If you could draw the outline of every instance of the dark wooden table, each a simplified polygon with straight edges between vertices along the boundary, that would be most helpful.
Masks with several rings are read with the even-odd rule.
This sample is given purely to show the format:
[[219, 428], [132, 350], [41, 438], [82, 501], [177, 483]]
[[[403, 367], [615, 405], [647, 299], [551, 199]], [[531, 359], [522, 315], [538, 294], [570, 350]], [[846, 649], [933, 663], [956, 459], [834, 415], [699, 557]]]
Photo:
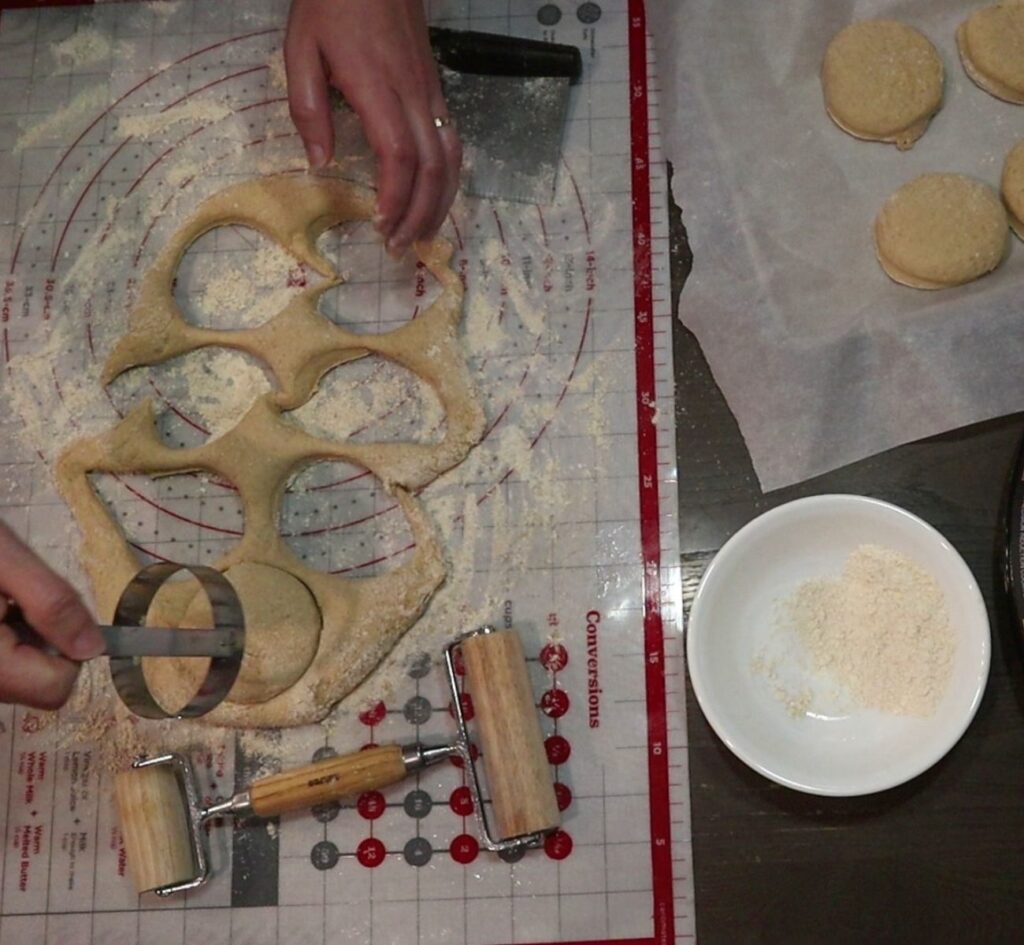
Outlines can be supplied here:
[[[938, 528], [960, 551], [979, 581], [989, 606], [993, 637], [991, 674], [985, 698], [967, 734], [942, 762], [909, 784], [874, 796], [848, 799], [819, 798], [786, 789], [762, 778], [737, 760], [712, 733], [688, 686], [687, 700], [698, 945], [839, 943], [921, 945], [1024, 942], [1024, 679], [1020, 630], [1002, 590], [1000, 550], [1003, 494], [1024, 426], [1022, 416], [1007, 418], [899, 448], [803, 484], [766, 495], [759, 488], [743, 439], [692, 334], [675, 324], [681, 549], [687, 606], [706, 565], [729, 536], [763, 510], [801, 496], [837, 491], [875, 496], [911, 510]], [[674, 227], [673, 282], [682, 285], [690, 257], [677, 216]]]

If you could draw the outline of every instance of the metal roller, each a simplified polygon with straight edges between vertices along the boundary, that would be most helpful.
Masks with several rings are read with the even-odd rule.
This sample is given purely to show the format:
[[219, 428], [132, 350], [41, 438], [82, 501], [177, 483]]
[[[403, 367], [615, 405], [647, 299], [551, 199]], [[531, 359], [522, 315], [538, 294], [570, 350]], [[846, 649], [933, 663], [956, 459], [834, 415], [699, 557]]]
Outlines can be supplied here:
[[[461, 639], [461, 651], [479, 730], [483, 763], [493, 811], [493, 830], [480, 799], [481, 791], [477, 770], [467, 750], [464, 755], [469, 764], [475, 809], [480, 816], [484, 846], [497, 852], [530, 844], [560, 825], [560, 817], [521, 641], [514, 631], [483, 628]], [[454, 701], [460, 732], [460, 743], [468, 746], [469, 738], [457, 692]], [[446, 654], [452, 691], [457, 691], [452, 648]]]

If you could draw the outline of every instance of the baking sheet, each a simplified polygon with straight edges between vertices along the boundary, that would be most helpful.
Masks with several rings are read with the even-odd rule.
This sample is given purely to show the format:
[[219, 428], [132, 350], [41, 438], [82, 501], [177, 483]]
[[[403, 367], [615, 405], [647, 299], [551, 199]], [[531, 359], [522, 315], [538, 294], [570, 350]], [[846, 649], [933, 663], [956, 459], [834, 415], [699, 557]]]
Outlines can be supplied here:
[[[872, 240], [872, 221], [888, 194], [923, 172], [946, 171], [968, 174], [998, 187], [1003, 159], [1024, 132], [1024, 109], [991, 98], [965, 76], [955, 47], [955, 29], [976, 5], [937, 0], [839, 2], [804, 0], [779, 5], [747, 0], [650, 4], [662, 69], [666, 154], [675, 167], [674, 188], [694, 254], [694, 269], [680, 297], [679, 317], [697, 336], [746, 440], [763, 489], [777, 489], [908, 441], [1024, 409], [1024, 387], [1016, 381], [1024, 348], [1024, 245], [1012, 237], [1009, 256], [997, 272], [971, 285], [933, 293], [893, 284], [877, 266]], [[884, 144], [858, 141], [840, 131], [825, 114], [818, 72], [829, 38], [850, 21], [879, 16], [900, 19], [922, 30], [937, 47], [946, 67], [945, 105], [909, 153]]]
[[[554, 205], [541, 208], [469, 200], [458, 206], [446, 231], [467, 286], [465, 341], [489, 419], [488, 435], [468, 461], [421, 496], [450, 550], [450, 581], [379, 673], [325, 725], [286, 731], [277, 740], [214, 732], [199, 738], [192, 755], [209, 796], [227, 794], [267, 765], [299, 763], [373, 742], [443, 741], [452, 731], [437, 655], [441, 640], [482, 621], [513, 624], [521, 632], [566, 813], [563, 832], [520, 862], [504, 862], [476, 850], [463, 798], [464, 772], [446, 764], [373, 797], [212, 833], [216, 878], [203, 890], [166, 903], [131, 892], [102, 745], [89, 741], [68, 713], [50, 725], [34, 710], [0, 706], [0, 834], [0, 945], [37, 941], [64, 945], [369, 942], [662, 942], [693, 939], [675, 479], [665, 174], [657, 142], [653, 64], [646, 59], [642, 5], [634, 1], [541, 11], [530, 2], [431, 3], [434, 21], [578, 43], [585, 53], [585, 83], [575, 92]], [[104, 429], [141, 397], [157, 401], [163, 434], [171, 445], [200, 442], [235, 422], [263, 375], [238, 355], [207, 351], [184, 373], [171, 365], [133, 373], [104, 396], [95, 380], [104, 354], [121, 330], [136, 281], [192, 205], [239, 176], [302, 168], [302, 153], [284, 104], [278, 53], [284, 2], [180, 2], [3, 12], [0, 22], [0, 254], [4, 260], [3, 395], [0, 515], [81, 586], [70, 516], [50, 486], [49, 467], [60, 444], [83, 430]], [[356, 576], [385, 571], [409, 551], [393, 501], [357, 470], [321, 463], [291, 483], [281, 527], [292, 547], [328, 571]], [[108, 477], [98, 484], [145, 559], [214, 560], [236, 541], [241, 521], [237, 498], [224, 483], [182, 478]], [[182, 263], [176, 292], [190, 318], [229, 326], [252, 320], [254, 297], [231, 274], [245, 272], [261, 304], [309, 279], [245, 228], [221, 228], [198, 241]], [[438, 420], [416, 382], [369, 360], [326, 379], [314, 405], [296, 414], [316, 435], [390, 439]], [[391, 263], [366, 227], [327, 234], [321, 244], [350, 280], [324, 297], [326, 314], [358, 331], [381, 331], [407, 320], [434, 290], [410, 262]], [[341, 128], [345, 171], [356, 178], [370, 173], [352, 128]], [[632, 201], [638, 183], [650, 200]]]

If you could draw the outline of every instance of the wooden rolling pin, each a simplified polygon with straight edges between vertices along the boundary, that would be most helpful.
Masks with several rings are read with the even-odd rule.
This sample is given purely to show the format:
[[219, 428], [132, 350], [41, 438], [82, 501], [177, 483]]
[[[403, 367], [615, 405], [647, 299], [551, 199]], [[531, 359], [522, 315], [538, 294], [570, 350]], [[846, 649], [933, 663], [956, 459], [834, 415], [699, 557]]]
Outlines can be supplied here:
[[[387, 745], [334, 757], [260, 779], [227, 800], [204, 808], [199, 806], [200, 791], [189, 761], [177, 753], [141, 761], [116, 779], [116, 796], [128, 858], [136, 889], [166, 895], [201, 885], [208, 876], [204, 823], [216, 817], [235, 815], [274, 816], [392, 785], [409, 774], [457, 754], [472, 765], [471, 747], [460, 726], [460, 739], [454, 744], [434, 747]], [[560, 817], [521, 642], [515, 631], [484, 628], [458, 640], [473, 696], [496, 836], [484, 830], [484, 846], [496, 850], [536, 845], [544, 834], [559, 826]], [[474, 793], [475, 808], [488, 828], [479, 794]], [[450, 668], [453, 700], [458, 703], [460, 694]], [[478, 792], [474, 768], [470, 790]]]

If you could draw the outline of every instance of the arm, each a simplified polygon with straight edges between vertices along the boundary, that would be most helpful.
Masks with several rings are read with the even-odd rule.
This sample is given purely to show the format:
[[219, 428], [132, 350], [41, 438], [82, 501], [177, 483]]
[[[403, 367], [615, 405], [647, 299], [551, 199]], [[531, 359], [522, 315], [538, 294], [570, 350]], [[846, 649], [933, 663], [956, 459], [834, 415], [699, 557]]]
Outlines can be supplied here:
[[[92, 618], [74, 589], [55, 573], [4, 524], [0, 521], [0, 701], [20, 703], [42, 709], [55, 709], [64, 703], [71, 691], [78, 673], [78, 660], [90, 658], [102, 652], [104, 644]], [[62, 655], [52, 655], [29, 645], [19, 643], [13, 631], [2, 622], [9, 598], [18, 603], [28, 620]]]
[[293, 0], [284, 44], [290, 113], [302, 138], [311, 167], [324, 167], [334, 155], [334, 142], [327, 86], [336, 87], [359, 115], [378, 163], [378, 227], [390, 253], [400, 254], [415, 240], [433, 235], [442, 224], [456, 194], [462, 155], [461, 141], [450, 123], [428, 37], [422, 0]]

